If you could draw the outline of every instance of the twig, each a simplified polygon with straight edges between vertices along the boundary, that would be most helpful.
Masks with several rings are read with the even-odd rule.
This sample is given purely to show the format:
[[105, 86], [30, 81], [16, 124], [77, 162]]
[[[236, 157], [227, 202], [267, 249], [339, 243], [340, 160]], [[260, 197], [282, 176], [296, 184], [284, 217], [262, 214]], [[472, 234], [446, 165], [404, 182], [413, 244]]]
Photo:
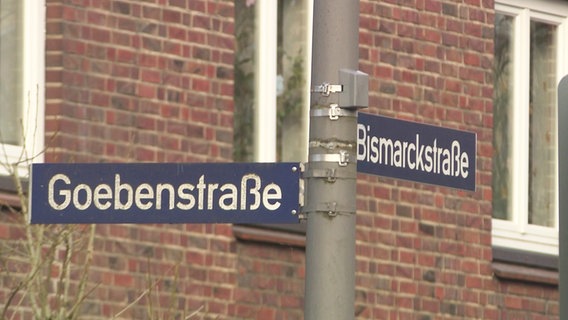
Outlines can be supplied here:
[[165, 275], [169, 273], [173, 267], [171, 267], [168, 271], [164, 273], [164, 275], [155, 281], [146, 289], [132, 302], [112, 317], [112, 319], [115, 319], [125, 312], [133, 306], [145, 296], [151, 293], [152, 289], [156, 287], [160, 282], [162, 282]]
[[[112, 317], [112, 319], [116, 319], [118, 317], [123, 313], [129, 309], [133, 306], [146, 295], [150, 292], [150, 289], [146, 289], [132, 302], [116, 314]], [[159, 282], [160, 281], [156, 281], [153, 286], [157, 285]]]
[[201, 306], [196, 310], [190, 314], [186, 317], [183, 319], [188, 320], [192, 318], [192, 317], [196, 315], [204, 309], [204, 305]]
[[79, 299], [75, 303], [67, 315], [67, 319], [73, 319], [76, 317], [75, 313], [80, 305], [86, 297], [92, 290], [85, 294], [84, 293], [85, 288], [87, 283], [87, 279], [89, 271], [90, 266], [92, 261], [94, 248], [95, 228], [94, 223], [88, 227], [90, 227], [90, 231], [88, 240], [86, 261], [84, 261], [84, 266], [82, 274], [79, 285], [79, 289], [78, 294]]

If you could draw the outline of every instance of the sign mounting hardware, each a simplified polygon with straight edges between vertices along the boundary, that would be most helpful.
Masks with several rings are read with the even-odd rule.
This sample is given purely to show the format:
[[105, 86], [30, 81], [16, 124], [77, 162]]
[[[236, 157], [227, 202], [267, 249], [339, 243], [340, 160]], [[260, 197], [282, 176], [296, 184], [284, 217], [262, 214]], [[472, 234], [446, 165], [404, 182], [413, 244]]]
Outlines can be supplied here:
[[348, 152], [344, 150], [339, 150], [339, 152], [334, 154], [317, 154], [311, 155], [310, 160], [313, 162], [336, 162], [340, 167], [344, 167], [347, 166], [350, 161], [350, 156]]
[[343, 91], [343, 86], [341, 85], [335, 85], [327, 83], [323, 83], [320, 85], [315, 86], [312, 90], [313, 93], [320, 93], [324, 96], [328, 96], [332, 93], [339, 93]]

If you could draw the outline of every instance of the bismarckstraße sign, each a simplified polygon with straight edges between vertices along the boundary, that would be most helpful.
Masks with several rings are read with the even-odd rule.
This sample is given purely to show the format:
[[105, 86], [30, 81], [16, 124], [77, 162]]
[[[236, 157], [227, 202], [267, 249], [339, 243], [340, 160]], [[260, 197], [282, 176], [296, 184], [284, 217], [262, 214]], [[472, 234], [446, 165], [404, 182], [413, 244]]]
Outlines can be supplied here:
[[469, 132], [363, 113], [359, 112], [358, 117], [357, 140], [357, 168], [358, 172], [431, 184], [473, 191], [475, 190], [476, 176], [476, 134]]
[[165, 163], [85, 163], [81, 164], [46, 163], [31, 165], [30, 184], [30, 224], [49, 224], [136, 223], [298, 223], [300, 167], [298, 163], [207, 163], [187, 164]]

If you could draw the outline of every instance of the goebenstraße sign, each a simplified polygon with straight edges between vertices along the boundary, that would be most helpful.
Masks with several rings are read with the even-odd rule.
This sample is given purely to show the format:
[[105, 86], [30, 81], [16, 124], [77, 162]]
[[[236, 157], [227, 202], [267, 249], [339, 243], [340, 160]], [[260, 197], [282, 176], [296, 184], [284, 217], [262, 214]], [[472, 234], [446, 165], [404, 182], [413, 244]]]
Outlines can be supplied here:
[[138, 163], [118, 164], [114, 163], [68, 164], [45, 163], [31, 165], [30, 198], [30, 223], [52, 224], [83, 223], [298, 223], [300, 167], [298, 163], [208, 163], [186, 164], [164, 163]]

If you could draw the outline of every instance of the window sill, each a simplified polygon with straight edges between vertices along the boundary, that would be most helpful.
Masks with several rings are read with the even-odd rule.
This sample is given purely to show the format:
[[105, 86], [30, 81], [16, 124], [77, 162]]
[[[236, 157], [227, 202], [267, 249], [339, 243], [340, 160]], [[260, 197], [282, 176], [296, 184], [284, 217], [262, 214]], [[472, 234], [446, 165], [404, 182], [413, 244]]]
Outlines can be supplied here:
[[535, 283], [554, 286], [558, 285], [559, 278], [558, 269], [558, 256], [549, 255], [513, 249], [498, 247], [493, 247], [493, 257], [492, 268], [494, 273], [497, 278], [518, 281]]
[[18, 196], [18, 195], [11, 193], [7, 193], [2, 190], [0, 190], [0, 207], [4, 207], [5, 206], [13, 208], [20, 208], [21, 206], [21, 202]]
[[542, 269], [534, 267], [530, 267], [499, 262], [493, 262], [492, 265], [493, 271], [496, 277], [500, 279], [514, 280], [518, 281], [535, 283], [555, 286], [558, 285], [558, 278], [559, 276], [557, 271]]
[[[6, 206], [14, 208], [21, 208], [21, 201], [16, 191], [16, 188], [13, 181], [12, 177], [8, 176], [0, 176], [0, 206]], [[22, 188], [27, 188], [28, 184], [27, 181], [22, 180]]]
[[305, 247], [305, 235], [292, 233], [288, 232], [262, 228], [243, 225], [233, 225], [233, 234], [238, 240], [260, 242], [275, 244], [286, 246]]

